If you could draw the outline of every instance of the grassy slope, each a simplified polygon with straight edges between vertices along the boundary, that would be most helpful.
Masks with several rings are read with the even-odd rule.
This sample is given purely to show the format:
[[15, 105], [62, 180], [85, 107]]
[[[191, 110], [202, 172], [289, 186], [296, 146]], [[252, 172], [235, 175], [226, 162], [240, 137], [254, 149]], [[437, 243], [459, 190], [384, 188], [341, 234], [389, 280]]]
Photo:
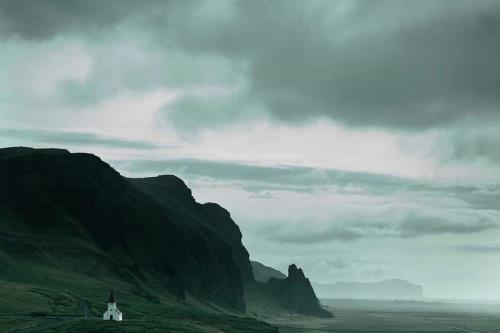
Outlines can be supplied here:
[[[230, 315], [207, 303], [181, 300], [171, 295], [153, 280], [147, 277], [141, 281], [126, 275], [122, 276], [120, 271], [109, 271], [109, 263], [112, 259], [91, 244], [78, 239], [60, 240], [57, 236], [34, 239], [22, 234], [1, 234], [9, 239], [9, 244], [15, 244], [17, 250], [23, 248], [37, 247], [39, 251], [22, 259], [15, 259], [4, 251], [0, 251], [0, 332], [7, 332], [26, 327], [43, 324], [45, 317], [31, 317], [32, 313], [42, 313], [48, 316], [56, 316], [71, 320], [65, 324], [44, 331], [51, 332], [142, 332], [146, 331], [151, 332], [276, 332], [270, 325], [242, 315]], [[123, 311], [125, 321], [121, 323], [106, 323], [98, 319], [106, 309], [106, 301], [111, 287], [115, 292], [119, 308]], [[83, 299], [89, 304], [93, 320], [75, 320], [83, 314], [80, 304]]]

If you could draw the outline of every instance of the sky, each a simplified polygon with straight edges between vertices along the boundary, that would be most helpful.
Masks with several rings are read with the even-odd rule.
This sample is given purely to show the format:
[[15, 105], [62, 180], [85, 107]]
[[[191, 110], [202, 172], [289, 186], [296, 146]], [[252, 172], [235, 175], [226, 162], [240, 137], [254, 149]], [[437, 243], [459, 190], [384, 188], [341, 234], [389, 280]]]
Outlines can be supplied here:
[[339, 281], [377, 281], [397, 277], [422, 285], [427, 297], [480, 299], [500, 299], [500, 65], [500, 2], [485, 0], [387, 1], [273, 0], [269, 1], [113, 0], [0, 0], [0, 146], [56, 147], [97, 154], [127, 178], [174, 174], [184, 179], [199, 202], [217, 202], [229, 210], [242, 231], [244, 243], [253, 259], [285, 271], [290, 262], [301, 266], [313, 282], [328, 283]]

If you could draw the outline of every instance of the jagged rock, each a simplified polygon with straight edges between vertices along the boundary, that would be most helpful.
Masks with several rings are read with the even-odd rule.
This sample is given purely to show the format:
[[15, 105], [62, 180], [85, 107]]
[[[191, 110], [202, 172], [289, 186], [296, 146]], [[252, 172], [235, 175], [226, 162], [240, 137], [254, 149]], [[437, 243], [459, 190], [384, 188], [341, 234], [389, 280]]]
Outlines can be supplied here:
[[321, 307], [320, 303], [316, 296], [314, 291], [308, 278], [306, 278], [302, 270], [293, 264], [288, 267], [288, 275], [286, 279], [282, 279], [270, 278], [268, 282], [270, 289], [276, 296], [284, 307], [294, 312], [321, 317], [332, 317], [333, 315], [329, 312]]
[[262, 282], [256, 281], [245, 285], [245, 296], [251, 311], [263, 315], [269, 312], [276, 313], [290, 312], [300, 314], [318, 317], [329, 318], [333, 317], [332, 313], [324, 309], [317, 298], [308, 278], [306, 278], [302, 270], [292, 263], [288, 270], [288, 276], [275, 278], [276, 277], [270, 277], [267, 282]]

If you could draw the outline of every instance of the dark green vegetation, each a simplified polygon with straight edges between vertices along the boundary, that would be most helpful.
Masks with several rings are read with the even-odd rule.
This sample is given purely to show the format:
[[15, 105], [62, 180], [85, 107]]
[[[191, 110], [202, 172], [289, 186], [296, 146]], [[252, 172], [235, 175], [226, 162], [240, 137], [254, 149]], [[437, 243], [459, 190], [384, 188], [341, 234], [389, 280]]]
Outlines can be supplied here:
[[[198, 204], [184, 182], [175, 176], [134, 179], [125, 178], [96, 156], [53, 149], [9, 148], [0, 150], [0, 297], [0, 332], [41, 324], [53, 331], [83, 332], [114, 331], [116, 326], [96, 320], [79, 320], [86, 311], [96, 319], [102, 315], [109, 290], [113, 288], [126, 321], [120, 327], [120, 331], [225, 332], [274, 332], [274, 327], [245, 316], [244, 285], [255, 285], [248, 253], [242, 244], [240, 231], [226, 210], [214, 203]], [[305, 299], [318, 306], [314, 291], [300, 287], [304, 277], [285, 293], [302, 292], [295, 297], [304, 297], [303, 290], [310, 292]], [[282, 294], [273, 293], [284, 308], [289, 307]], [[302, 311], [292, 303], [290, 310]]]

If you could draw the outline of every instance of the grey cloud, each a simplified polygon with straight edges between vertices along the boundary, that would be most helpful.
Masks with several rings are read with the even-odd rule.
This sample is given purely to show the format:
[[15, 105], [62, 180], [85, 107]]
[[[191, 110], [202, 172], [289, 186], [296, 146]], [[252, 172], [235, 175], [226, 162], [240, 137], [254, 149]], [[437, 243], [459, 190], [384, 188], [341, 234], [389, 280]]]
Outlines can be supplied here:
[[[188, 179], [209, 178], [218, 181], [231, 182], [235, 185], [248, 191], [266, 197], [270, 195], [270, 191], [285, 191], [301, 193], [309, 193], [335, 186], [339, 192], [356, 194], [385, 195], [398, 192], [424, 193], [429, 193], [450, 198], [454, 198], [465, 206], [476, 209], [483, 209], [500, 210], [500, 185], [469, 186], [449, 184], [443, 184], [421, 180], [415, 180], [388, 175], [327, 169], [322, 169], [284, 165], [280, 166], [262, 166], [233, 162], [215, 161], [191, 159], [177, 159], [175, 160], [144, 160], [122, 161], [117, 160], [112, 162], [123, 174], [139, 175], [143, 176], [170, 173], [176, 174]], [[412, 229], [410, 224], [407, 232]]]
[[[319, 169], [286, 165], [268, 166], [261, 166], [234, 162], [215, 161], [191, 159], [177, 159], [175, 160], [145, 160], [123, 161], [114, 161], [115, 165], [127, 172], [142, 174], [146, 173], [153, 174], [172, 172], [183, 174], [224, 180], [251, 181], [269, 184], [276, 190], [285, 189], [301, 191], [306, 187], [336, 184], [344, 186], [348, 185], [369, 184], [373, 186], [382, 185], [389, 187], [410, 187], [416, 189], [427, 189], [424, 183], [389, 175], [344, 171], [329, 169]], [[269, 189], [268, 185], [248, 183], [248, 189], [257, 190]]]
[[407, 216], [399, 217], [394, 217], [393, 219], [379, 220], [372, 218], [368, 221], [357, 221], [332, 222], [330, 226], [317, 230], [303, 230], [303, 227], [276, 228], [271, 232], [267, 233], [267, 237], [271, 240], [285, 243], [300, 244], [311, 244], [338, 241], [348, 242], [366, 238], [416, 238], [428, 236], [437, 236], [445, 234], [471, 234], [496, 229], [500, 227], [500, 222], [493, 218], [480, 212], [470, 212], [465, 214], [465, 216], [451, 213], [446, 216], [427, 214], [414, 212], [410, 212]]
[[[151, 0], [141, 1], [126, 0], [114, 1], [86, 0], [0, 0], [0, 34], [9, 37], [17, 37], [32, 40], [40, 40], [49, 39], [61, 35], [74, 35], [78, 36], [87, 35], [98, 36], [109, 29], [112, 29], [123, 22], [132, 19], [140, 14], [148, 13], [161, 2]], [[164, 1], [162, 5], [166, 6], [168, 2]]]
[[104, 137], [95, 134], [82, 132], [77, 132], [57, 131], [37, 129], [14, 129], [0, 128], [0, 136], [7, 138], [25, 141], [25, 140], [38, 143], [43, 143], [59, 145], [89, 145], [116, 148], [145, 149], [153, 149], [161, 147], [153, 143], [141, 141], [133, 141], [114, 138]]
[[275, 234], [267, 234], [267, 238], [279, 242], [297, 244], [305, 244], [303, 245], [336, 241], [340, 241], [347, 242], [366, 237], [366, 234], [361, 230], [354, 230], [348, 227], [342, 226], [341, 227], [333, 226], [326, 230], [312, 231], [306, 231], [301, 229], [296, 231], [281, 231]]
[[480, 232], [500, 227], [499, 222], [487, 216], [470, 216], [466, 221], [454, 221], [449, 218], [432, 216], [418, 215], [415, 214], [403, 220], [398, 226], [398, 230], [403, 237], [415, 237], [427, 235], [456, 234], [467, 234]]
[[[420, 1], [410, 2], [390, 1], [262, 1], [220, 1], [211, 3], [191, 1], [53, 1], [3, 0], [0, 4], [0, 30], [5, 35], [31, 39], [41, 39], [72, 32], [104, 38], [117, 27], [134, 31], [131, 38], [152, 40], [155, 49], [162, 49], [166, 58], [173, 49], [179, 49], [192, 57], [211, 55], [232, 62], [246, 64], [247, 71], [241, 72], [248, 82], [244, 103], [259, 104], [279, 120], [295, 122], [318, 117], [326, 117], [355, 126], [374, 126], [415, 129], [449, 125], [454, 122], [471, 118], [487, 121], [498, 119], [500, 72], [497, 60], [500, 56], [500, 5], [495, 1]], [[211, 124], [239, 119], [238, 112], [243, 112], [247, 106], [240, 104], [221, 112], [207, 112], [213, 121], [202, 121]], [[202, 109], [202, 105], [192, 105], [188, 108], [197, 115]], [[187, 125], [177, 111], [178, 125]], [[88, 93], [85, 87], [80, 87], [84, 95]], [[135, 80], [130, 80], [131, 89]], [[165, 84], [161, 79], [156, 84]]]
[[193, 24], [184, 19], [173, 33], [179, 45], [193, 52], [210, 52], [248, 61], [250, 65], [250, 88], [252, 96], [266, 103], [271, 113], [281, 119], [288, 121], [324, 116], [353, 125], [416, 128], [443, 126], [465, 117], [496, 117], [498, 108], [499, 73], [496, 59], [500, 57], [500, 45], [495, 42], [500, 37], [499, 4], [491, 1], [476, 3], [466, 1], [416, 2], [408, 3], [389, 1], [349, 2], [354, 7], [343, 16], [335, 12], [343, 2], [316, 2], [304, 9], [303, 2], [277, 1], [270, 3], [266, 1], [241, 1], [231, 7], [232, 15], [218, 22], [209, 18]]
[[472, 187], [471, 186], [465, 187], [453, 187], [453, 191], [457, 197], [466, 202], [472, 207], [476, 209], [495, 210], [500, 210], [500, 184], [491, 184], [491, 185]]
[[346, 269], [350, 269], [352, 265], [351, 264], [350, 260], [346, 258], [337, 256], [335, 259], [330, 259], [326, 260], [326, 265], [329, 267], [339, 270]]
[[450, 137], [450, 146], [453, 147], [453, 158], [463, 161], [479, 159], [486, 160], [496, 164], [500, 163], [500, 149], [498, 149], [498, 142], [500, 142], [500, 132], [496, 126], [491, 126], [496, 124], [491, 122], [490, 126], [480, 126], [469, 128], [461, 128], [455, 132]]
[[[180, 99], [164, 108], [163, 113], [166, 119], [178, 128], [186, 130], [196, 130], [205, 127], [214, 127], [227, 125], [227, 124], [243, 120], [247, 122], [257, 117], [257, 113], [263, 112], [257, 106], [253, 105], [246, 95], [235, 94], [230, 96], [215, 96], [211, 97], [189, 96]], [[200, 119], [205, 119], [201, 123]]]
[[454, 248], [456, 249], [467, 252], [478, 253], [500, 253], [500, 244], [467, 244], [463, 245], [457, 246]]

